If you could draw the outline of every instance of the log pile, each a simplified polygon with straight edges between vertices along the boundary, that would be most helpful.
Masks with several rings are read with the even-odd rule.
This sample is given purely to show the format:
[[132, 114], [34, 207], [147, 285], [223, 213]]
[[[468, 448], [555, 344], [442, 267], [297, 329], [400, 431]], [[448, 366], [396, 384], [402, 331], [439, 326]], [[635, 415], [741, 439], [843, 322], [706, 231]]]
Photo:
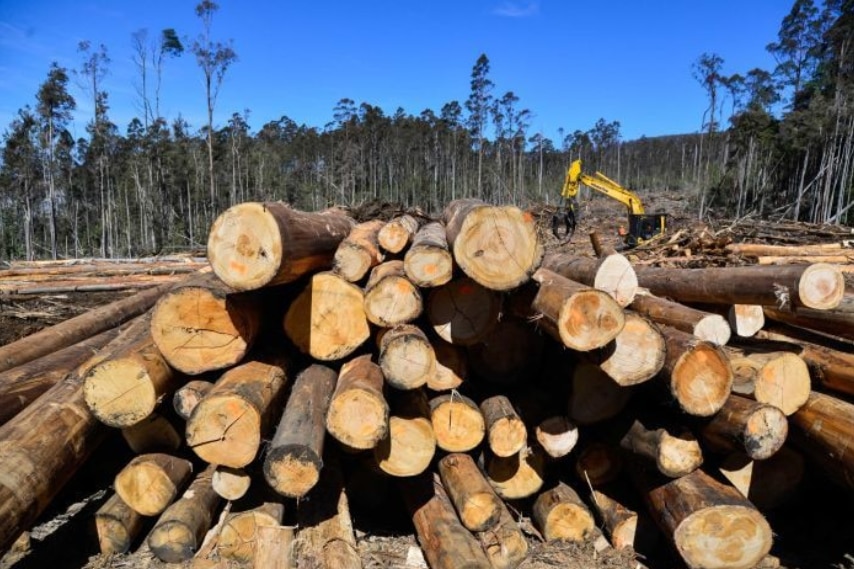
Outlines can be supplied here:
[[[832, 264], [692, 268], [652, 267], [605, 248], [599, 258], [545, 253], [533, 216], [518, 209], [463, 199], [449, 204], [441, 219], [422, 224], [412, 215], [357, 223], [340, 211], [300, 212], [279, 203], [247, 203], [228, 209], [212, 226], [207, 254], [212, 272], [191, 275], [41, 333], [0, 349], [0, 396], [21, 400], [0, 427], [0, 548], [6, 550], [34, 521], [111, 429], [121, 429], [137, 456], [115, 475], [115, 492], [95, 515], [98, 542], [103, 553], [126, 552], [141, 543], [162, 561], [261, 566], [276, 555], [278, 566], [360, 567], [349, 503], [405, 505], [429, 567], [517, 567], [529, 554], [519, 515], [530, 518], [542, 540], [591, 541], [602, 527], [614, 548], [642, 547], [641, 520], [651, 518], [687, 567], [751, 568], [772, 548], [772, 529], [762, 514], [794, 491], [805, 460], [815, 461], [833, 479], [850, 486], [854, 467], [847, 445], [854, 434], [854, 406], [835, 393], [854, 394], [854, 356], [848, 347], [854, 312], [840, 269]], [[757, 306], [768, 321], [751, 334], [722, 316], [742, 305]], [[772, 462], [791, 475], [773, 478], [760, 490], [750, 477]]]

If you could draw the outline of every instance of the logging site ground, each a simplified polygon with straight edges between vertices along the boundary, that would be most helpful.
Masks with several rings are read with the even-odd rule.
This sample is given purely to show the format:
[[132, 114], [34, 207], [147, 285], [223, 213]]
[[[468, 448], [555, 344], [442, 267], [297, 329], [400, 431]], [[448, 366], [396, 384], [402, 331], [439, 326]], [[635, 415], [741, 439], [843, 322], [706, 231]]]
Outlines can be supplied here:
[[[111, 494], [110, 488], [116, 473], [134, 456], [120, 436], [110, 436], [97, 452], [97, 460], [89, 460], [52, 502], [31, 531], [26, 533], [0, 561], [0, 569], [67, 568], [107, 569], [167, 566], [143, 549], [128, 555], [106, 556], [98, 555], [98, 543], [94, 534], [93, 515]], [[766, 514], [774, 533], [774, 545], [764, 567], [853, 569], [854, 565], [854, 516], [849, 515], [854, 502], [809, 467], [799, 491], [786, 504]], [[742, 233], [729, 234], [730, 220], [701, 225], [686, 212], [693, 208], [682, 200], [662, 195], [649, 198], [646, 211], [665, 211], [669, 214], [667, 243], [636, 251], [633, 261], [691, 267], [723, 263], [709, 252], [720, 249], [720, 239], [737, 240], [743, 236], [815, 243], [825, 229], [804, 226], [802, 235], [796, 225], [765, 225], [758, 221], [744, 220]], [[635, 568], [639, 561], [649, 568], [684, 567], [670, 548], [657, 542], [652, 549], [634, 554], [600, 547], [592, 540], [585, 543], [544, 543], [533, 523], [521, 512], [530, 510], [530, 504], [521, 504], [515, 513], [532, 552], [519, 568], [524, 569], [556, 568], [573, 569]], [[413, 532], [412, 524], [403, 511], [390, 510], [379, 513], [361, 504], [357, 496], [349, 497], [359, 552], [364, 568], [426, 568]], [[132, 292], [94, 292], [33, 295], [0, 295], [0, 345], [4, 345]], [[595, 230], [607, 245], [619, 244], [617, 229], [624, 221], [625, 211], [601, 199], [588, 200], [580, 212], [578, 228], [570, 244], [560, 243], [548, 233], [553, 208], [539, 208], [546, 247], [592, 255], [588, 234]], [[364, 219], [397, 209], [386, 206], [353, 213]]]

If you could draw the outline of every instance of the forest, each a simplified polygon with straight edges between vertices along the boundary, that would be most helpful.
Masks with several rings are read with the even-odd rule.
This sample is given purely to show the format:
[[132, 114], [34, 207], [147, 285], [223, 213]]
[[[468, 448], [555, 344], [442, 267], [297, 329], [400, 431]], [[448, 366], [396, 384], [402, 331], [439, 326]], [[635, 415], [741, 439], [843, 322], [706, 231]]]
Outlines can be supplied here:
[[[415, 114], [342, 98], [333, 108], [330, 122], [322, 126], [298, 124], [286, 115], [262, 125], [250, 125], [250, 110], [232, 112], [223, 126], [214, 122], [217, 96], [237, 58], [239, 47], [211, 36], [218, 5], [204, 0], [196, 8], [200, 30], [195, 40], [181, 40], [175, 30], [139, 31], [132, 36], [141, 114], [125, 126], [111, 122], [109, 95], [101, 85], [112, 64], [107, 46], [85, 41], [78, 45], [79, 67], [71, 70], [53, 63], [33, 99], [4, 130], [0, 157], [0, 260], [91, 256], [128, 257], [203, 248], [213, 219], [228, 206], [245, 201], [283, 200], [302, 210], [315, 210], [334, 205], [353, 206], [373, 201], [394, 203], [435, 213], [451, 200], [464, 197], [529, 206], [556, 203], [566, 168], [573, 158], [583, 158], [586, 170], [599, 170], [640, 193], [653, 190], [682, 194], [699, 219], [755, 217], [850, 225], [854, 209], [854, 0], [795, 0], [768, 47], [777, 67], [725, 73], [725, 61], [712, 50], [697, 56], [689, 70], [706, 95], [707, 107], [697, 110], [698, 132], [622, 141], [619, 120], [600, 119], [594, 124], [559, 130], [559, 141], [531, 131], [531, 112], [512, 91], [500, 89], [490, 78], [490, 59], [483, 53], [472, 66], [469, 98]], [[207, 124], [191, 125], [180, 116], [167, 118], [159, 111], [164, 69], [176, 57], [195, 57], [206, 89]], [[84, 136], [75, 141], [68, 128], [76, 102], [68, 88], [72, 76], [85, 82], [93, 111]]]

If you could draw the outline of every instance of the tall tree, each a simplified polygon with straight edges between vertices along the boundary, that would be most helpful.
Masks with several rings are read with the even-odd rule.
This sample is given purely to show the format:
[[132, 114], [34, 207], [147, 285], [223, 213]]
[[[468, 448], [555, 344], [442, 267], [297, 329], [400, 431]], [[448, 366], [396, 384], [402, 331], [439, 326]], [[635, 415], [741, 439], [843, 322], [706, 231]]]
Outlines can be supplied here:
[[825, 22], [813, 0], [796, 0], [789, 13], [783, 20], [778, 35], [778, 41], [767, 44], [767, 50], [774, 56], [777, 63], [775, 74], [783, 86], [791, 89], [791, 107], [795, 108], [802, 93], [806, 80], [812, 77], [817, 67], [818, 61], [817, 57], [820, 49]]
[[9, 129], [4, 135], [2, 155], [2, 168], [0, 168], [0, 181], [5, 192], [0, 197], [5, 205], [2, 209], [4, 231], [1, 234], [3, 247], [0, 253], [4, 258], [14, 258], [18, 252], [14, 244], [14, 232], [6, 228], [6, 222], [15, 224], [16, 218], [5, 219], [5, 213], [17, 213], [18, 205], [23, 204], [23, 216], [15, 216], [23, 221], [24, 254], [27, 260], [32, 260], [34, 256], [33, 236], [34, 206], [37, 200], [35, 193], [40, 162], [37, 141], [39, 137], [37, 119], [28, 107], [19, 111], [17, 116], [12, 122]]
[[[703, 53], [696, 61], [693, 66], [693, 76], [701, 85], [706, 92], [709, 100], [709, 105], [703, 115], [701, 131], [705, 130], [711, 144], [712, 134], [717, 131], [718, 125], [716, 114], [718, 95], [718, 89], [721, 84], [723, 60], [719, 55], [712, 53]], [[703, 137], [701, 137], [699, 150], [696, 163], [696, 179], [700, 187], [700, 196], [698, 210], [698, 216], [701, 220], [705, 214], [706, 200], [706, 184], [705, 169], [703, 163]]]
[[218, 210], [218, 205], [214, 167], [213, 139], [214, 135], [213, 124], [213, 115], [218, 95], [228, 68], [237, 60], [237, 55], [230, 42], [224, 43], [212, 39], [211, 34], [214, 14], [219, 8], [218, 4], [210, 0], [202, 0], [195, 8], [196, 14], [202, 21], [202, 32], [193, 44], [192, 51], [204, 75], [207, 112], [207, 129], [208, 169], [210, 197], [212, 210], [215, 214]]
[[474, 65], [471, 76], [470, 89], [470, 94], [465, 104], [469, 114], [467, 125], [473, 139], [477, 153], [477, 180], [476, 185], [478, 197], [483, 197], [483, 189], [482, 178], [485, 135], [485, 129], [489, 119], [489, 114], [492, 103], [492, 97], [491, 92], [494, 86], [493, 82], [489, 79], [490, 63], [488, 58], [485, 54], [481, 54]]

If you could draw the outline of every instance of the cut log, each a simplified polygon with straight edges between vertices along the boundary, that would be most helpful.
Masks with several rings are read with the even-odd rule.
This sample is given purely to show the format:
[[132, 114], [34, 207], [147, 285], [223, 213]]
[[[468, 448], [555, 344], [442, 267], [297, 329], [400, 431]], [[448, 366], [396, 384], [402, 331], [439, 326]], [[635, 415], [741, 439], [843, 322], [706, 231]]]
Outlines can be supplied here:
[[105, 355], [104, 361], [93, 367], [87, 374], [84, 381], [84, 395], [86, 403], [93, 415], [106, 425], [118, 428], [130, 427], [140, 422], [150, 415], [161, 398], [175, 387], [179, 379], [160, 353], [152, 340], [150, 329], [150, 318], [142, 317], [131, 325], [123, 341], [111, 347]]
[[631, 307], [639, 313], [648, 317], [655, 322], [671, 326], [717, 345], [724, 345], [729, 342], [731, 331], [730, 325], [722, 316], [689, 307], [679, 303], [655, 296], [643, 291], [635, 297]]
[[420, 287], [428, 288], [441, 286], [449, 282], [453, 274], [453, 258], [449, 250], [444, 227], [441, 223], [435, 222], [426, 225], [419, 230], [413, 239], [412, 245], [407, 252], [404, 258], [404, 269], [409, 280]]
[[305, 495], [317, 484], [323, 464], [322, 458], [325, 433], [325, 419], [338, 375], [328, 367], [315, 364], [301, 372], [295, 382], [285, 410], [271, 443], [264, 462], [264, 475], [269, 485], [277, 492], [286, 497], [299, 498]]
[[168, 563], [179, 563], [191, 559], [201, 545], [205, 535], [211, 525], [220, 501], [220, 496], [213, 490], [212, 481], [215, 465], [209, 465], [205, 470], [199, 473], [181, 497], [163, 512], [148, 537], [147, 541], [150, 549], [159, 560]]
[[463, 199], [450, 202], [444, 212], [447, 240], [456, 262], [465, 274], [486, 288], [499, 291], [511, 290], [525, 283], [540, 265], [543, 255], [543, 246], [539, 238], [535, 220], [531, 214], [512, 206], [495, 207], [474, 199]]
[[383, 225], [379, 232], [378, 238], [380, 246], [386, 251], [393, 254], [402, 252], [410, 243], [418, 230], [419, 224], [415, 218], [408, 214], [404, 214], [393, 219]]
[[161, 295], [172, 287], [174, 283], [168, 283], [95, 309], [45, 329], [4, 346], [0, 347], [0, 373], [80, 342], [108, 330], [115, 328], [150, 309]]
[[838, 306], [829, 310], [819, 310], [801, 307], [791, 310], [781, 309], [771, 306], [764, 307], [764, 312], [767, 318], [792, 325], [813, 330], [848, 340], [854, 340], [854, 291], [847, 291]]
[[284, 328], [287, 335], [300, 351], [322, 361], [331, 361], [344, 358], [351, 354], [369, 338], [370, 332], [364, 308], [364, 295], [361, 289], [331, 272], [314, 274], [310, 282], [291, 304], [284, 318]]
[[293, 546], [297, 567], [321, 567], [347, 569], [361, 569], [362, 565], [355, 537], [347, 495], [344, 486], [340, 465], [334, 453], [327, 453], [327, 463], [322, 472], [317, 486], [308, 494], [307, 499], [298, 502], [297, 522], [300, 528]]
[[501, 298], [495, 292], [485, 288], [469, 278], [462, 277], [432, 291], [428, 299], [427, 315], [436, 333], [445, 341], [455, 345], [470, 346], [479, 342], [488, 335], [498, 321], [501, 305]]
[[231, 514], [226, 520], [216, 543], [216, 553], [224, 560], [244, 565], [253, 563], [259, 543], [259, 529], [263, 527], [280, 527], [284, 516], [284, 505], [277, 502], [266, 502], [256, 508]]
[[497, 523], [489, 529], [483, 532], [478, 532], [476, 535], [493, 569], [515, 569], [527, 558], [529, 549], [527, 541], [518, 524], [502, 501], [499, 501], [499, 518]]
[[588, 351], [605, 346], [614, 339], [624, 326], [624, 317], [622, 308], [606, 293], [568, 279], [547, 269], [540, 269], [532, 277], [540, 286], [532, 306], [549, 323], [545, 328], [567, 347], [579, 351]]
[[388, 434], [374, 449], [374, 456], [377, 464], [382, 471], [395, 477], [406, 477], [418, 475], [425, 471], [431, 462], [436, 450], [436, 440], [429, 414], [429, 406], [425, 395], [420, 389], [396, 393], [392, 403]]
[[752, 337], [765, 326], [765, 322], [764, 312], [762, 306], [751, 304], [734, 304], [728, 310], [728, 320], [733, 331], [740, 337]]
[[379, 251], [378, 234], [384, 223], [380, 220], [372, 220], [353, 226], [348, 235], [338, 246], [334, 254], [333, 271], [348, 281], [355, 283], [362, 280], [371, 269], [383, 261], [384, 255]]
[[260, 328], [262, 307], [256, 295], [237, 293], [212, 274], [205, 274], [179, 283], [158, 301], [152, 313], [151, 326], [151, 335], [157, 347], [171, 366], [184, 373], [194, 375], [227, 368], [243, 360], [256, 339]]
[[662, 369], [665, 359], [665, 341], [658, 327], [645, 318], [630, 311], [624, 311], [624, 327], [612, 342], [598, 350], [588, 352], [588, 357], [619, 385], [626, 387], [642, 383], [651, 379]]
[[561, 540], [579, 542], [584, 540], [593, 533], [595, 525], [593, 516], [575, 491], [565, 483], [561, 482], [554, 487], [541, 493], [537, 498], [533, 507], [533, 518], [546, 541]]
[[404, 390], [416, 389], [426, 384], [429, 378], [433, 377], [436, 372], [436, 357], [432, 346], [424, 333], [418, 328], [412, 325], [400, 325], [386, 332], [382, 337], [380, 344], [379, 365], [388, 384], [397, 389]]
[[421, 295], [417, 287], [406, 277], [403, 266], [403, 261], [393, 260], [378, 265], [372, 270], [365, 289], [364, 305], [367, 318], [372, 323], [382, 327], [392, 327], [410, 322], [419, 317], [423, 309], [423, 303]]
[[666, 342], [666, 355], [662, 375], [669, 382], [670, 393], [684, 412], [697, 416], [712, 416], [724, 405], [731, 391], [733, 380], [733, 372], [728, 359], [722, 350], [713, 344], [698, 339], [686, 333], [667, 326], [662, 326], [661, 330]]
[[123, 554], [129, 551], [140, 534], [144, 524], [144, 517], [126, 505], [117, 494], [113, 494], [99, 509], [95, 515], [95, 527], [98, 539], [100, 552], [104, 555]]
[[132, 451], [137, 454], [160, 452], [170, 453], [179, 449], [183, 443], [183, 438], [170, 417], [155, 411], [139, 423], [122, 429], [122, 436]]
[[525, 321], [514, 317], [506, 316], [496, 323], [495, 327], [480, 343], [467, 348], [471, 370], [482, 379], [495, 384], [512, 384], [524, 378], [536, 375], [539, 371], [544, 344], [544, 337]]
[[703, 462], [702, 450], [694, 437], [689, 433], [677, 435], [671, 435], [665, 428], [647, 429], [641, 422], [636, 420], [632, 424], [619, 443], [621, 447], [655, 464], [659, 472], [670, 478], [677, 478], [686, 475], [700, 467]]
[[400, 481], [401, 492], [410, 512], [420, 546], [431, 569], [490, 569], [490, 564], [478, 542], [461, 523], [438, 477], [434, 475], [426, 475]]
[[854, 436], [854, 404], [814, 391], [805, 405], [790, 417], [792, 441], [801, 452], [824, 471], [836, 483], [850, 490], [854, 490], [854, 453], [850, 452], [851, 441]]
[[631, 304], [637, 291], [638, 285], [637, 277], [634, 269], [625, 256], [612, 251], [608, 254], [595, 259], [583, 257], [579, 257], [564, 253], [547, 255], [542, 266], [564, 277], [608, 293], [620, 306], [624, 308]]
[[250, 488], [252, 480], [251, 476], [245, 470], [219, 465], [217, 465], [212, 477], [211, 482], [214, 491], [221, 497], [227, 500], [233, 501], [242, 498]]
[[772, 510], [782, 505], [793, 496], [804, 476], [804, 460], [802, 454], [785, 446], [767, 460], [755, 461], [743, 453], [734, 453], [725, 458], [719, 469], [723, 476], [761, 511]]
[[772, 543], [771, 528], [763, 516], [734, 488], [716, 481], [699, 469], [686, 476], [647, 489], [646, 497], [651, 513], [663, 532], [673, 543], [687, 566], [692, 569], [709, 568], [733, 569], [754, 567], [770, 550]]
[[602, 442], [594, 441], [583, 446], [577, 456], [575, 463], [575, 470], [578, 477], [594, 488], [599, 488], [618, 479], [623, 469], [622, 457], [616, 448]]
[[489, 452], [485, 453], [483, 469], [487, 479], [500, 497], [506, 500], [520, 499], [529, 497], [538, 493], [544, 484], [544, 452], [537, 447], [524, 449], [515, 455], [508, 457], [500, 457]]
[[510, 457], [516, 455], [527, 446], [527, 433], [526, 426], [509, 399], [503, 395], [497, 395], [484, 399], [481, 403], [480, 408], [488, 433], [488, 441], [491, 452], [499, 457]]
[[568, 416], [579, 425], [590, 425], [608, 420], [618, 415], [626, 406], [632, 394], [631, 390], [619, 385], [598, 366], [588, 363], [578, 363], [575, 368], [572, 375], [572, 393], [569, 400], [568, 409]]
[[605, 493], [598, 490], [593, 490], [591, 500], [604, 526], [612, 546], [616, 549], [632, 548], [636, 546], [636, 539], [638, 531], [638, 513], [628, 508], [612, 497]]
[[436, 371], [427, 381], [427, 387], [434, 391], [446, 391], [460, 387], [464, 382], [468, 374], [468, 365], [465, 353], [460, 347], [447, 343], [442, 340], [437, 340], [432, 343], [436, 359]]
[[835, 308], [841, 302], [844, 289], [844, 280], [838, 268], [822, 263], [812, 265], [721, 267], [676, 270], [663, 268], [641, 267], [636, 268], [639, 284], [658, 296], [667, 297], [682, 302], [709, 302], [721, 304], [753, 304], [787, 306], [800, 306], [819, 309]]
[[254, 569], [295, 569], [296, 565], [292, 561], [292, 549], [294, 538], [294, 527], [286, 526], [261, 526], [256, 529], [257, 536], [255, 546]]
[[343, 365], [340, 371], [336, 387], [331, 399], [325, 421], [326, 428], [329, 434], [349, 448], [364, 450], [373, 448], [387, 434], [389, 415], [389, 408], [383, 393], [384, 378], [381, 369], [371, 361], [371, 355], [364, 355], [353, 359]]
[[559, 415], [549, 417], [540, 422], [535, 429], [535, 436], [540, 445], [549, 457], [554, 458], [561, 458], [571, 452], [575, 447], [578, 441], [579, 435], [579, 429], [572, 421], [565, 416]]
[[764, 404], [733, 394], [728, 399], [719, 412], [700, 430], [704, 443], [711, 448], [724, 452], [743, 451], [752, 459], [757, 460], [767, 459], [776, 453], [785, 442], [788, 435], [788, 422], [785, 415], [778, 408]]
[[754, 257], [765, 256], [794, 256], [817, 255], [834, 255], [847, 252], [845, 248], [851, 246], [844, 243], [833, 243], [806, 245], [772, 245], [761, 243], [732, 243], [725, 246], [726, 251], [731, 254]]
[[336, 250], [340, 243], [350, 232], [354, 221], [337, 211], [310, 213], [295, 210], [280, 202], [257, 203], [247, 202], [230, 207], [215, 220], [210, 231], [207, 247], [207, 256], [215, 274], [225, 283], [237, 290], [249, 290], [293, 281], [306, 274], [319, 270], [330, 268]]
[[787, 416], [792, 414], [806, 402], [811, 389], [810, 373], [806, 363], [800, 356], [790, 352], [765, 352], [744, 348], [738, 348], [728, 352], [734, 375], [733, 392], [749, 396], [759, 402], [777, 407]]
[[89, 359], [118, 335], [120, 329], [114, 328], [51, 354], [47, 355], [0, 373], [0, 425], [5, 423]]
[[203, 400], [196, 406], [186, 424], [186, 438], [188, 446], [201, 458], [207, 462], [241, 469], [255, 459], [268, 427], [281, 407], [286, 381], [285, 369], [283, 362], [253, 360], [232, 369], [223, 374]]
[[438, 464], [438, 471], [444, 486], [464, 526], [471, 531], [484, 531], [492, 527], [499, 521], [501, 502], [489, 484], [478, 469], [474, 461], [470, 456], [465, 454], [456, 453], [445, 456]]
[[117, 493], [127, 505], [142, 515], [149, 516], [158, 515], [168, 507], [188, 480], [192, 472], [192, 465], [189, 461], [163, 453], [151, 453], [135, 457], [118, 473], [113, 484]]
[[185, 420], [189, 419], [192, 412], [198, 404], [210, 391], [214, 385], [212, 382], [200, 380], [191, 380], [176, 390], [173, 396], [173, 407], [178, 416]]
[[483, 416], [476, 403], [467, 397], [453, 393], [438, 396], [430, 400], [432, 426], [438, 447], [447, 452], [466, 452], [478, 446], [485, 436], [485, 425]]

